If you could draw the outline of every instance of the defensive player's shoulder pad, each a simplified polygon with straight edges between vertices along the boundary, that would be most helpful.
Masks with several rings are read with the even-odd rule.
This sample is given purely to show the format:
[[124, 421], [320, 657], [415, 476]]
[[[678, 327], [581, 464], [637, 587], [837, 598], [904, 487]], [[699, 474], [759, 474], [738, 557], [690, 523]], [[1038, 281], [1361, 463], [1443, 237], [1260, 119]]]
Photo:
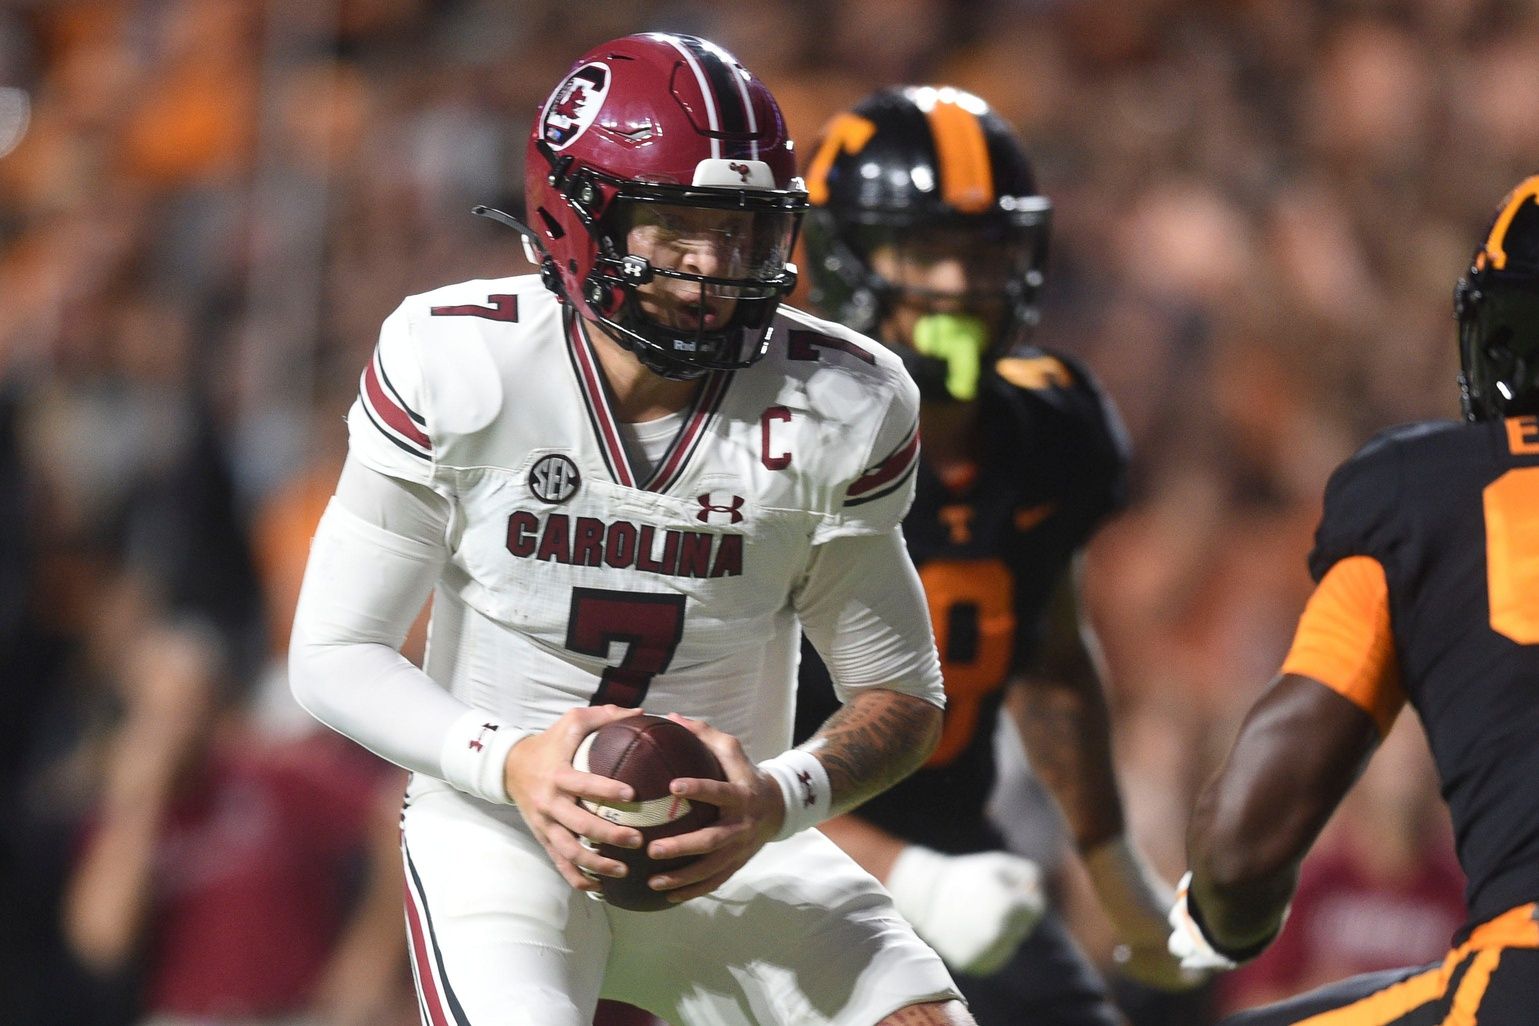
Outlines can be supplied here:
[[1338, 561], [1351, 555], [1367, 555], [1386, 563], [1404, 537], [1404, 500], [1406, 468], [1417, 452], [1460, 427], [1455, 422], [1435, 421], [1403, 425], [1379, 432], [1334, 471], [1326, 486], [1321, 519], [1309, 561], [1311, 575], [1318, 581]]
[[1107, 509], [1117, 509], [1126, 504], [1126, 471], [1131, 458], [1131, 444], [1119, 412], [1088, 368], [1066, 355], [1034, 347], [1022, 347], [996, 362], [994, 370], [1003, 394], [1007, 396], [1023, 434], [1036, 451], [1032, 458], [1039, 461], [1051, 453], [1063, 454], [1063, 473], [1076, 492], [1105, 494]]

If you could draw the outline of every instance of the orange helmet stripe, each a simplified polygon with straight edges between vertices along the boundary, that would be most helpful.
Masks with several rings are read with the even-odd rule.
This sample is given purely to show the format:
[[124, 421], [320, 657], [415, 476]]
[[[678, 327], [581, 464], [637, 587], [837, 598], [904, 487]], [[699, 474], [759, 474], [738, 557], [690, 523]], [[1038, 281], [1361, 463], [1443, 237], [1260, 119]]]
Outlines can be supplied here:
[[1504, 244], [1507, 233], [1512, 221], [1525, 201], [1532, 199], [1539, 203], [1539, 174], [1526, 179], [1509, 194], [1500, 213], [1493, 224], [1491, 231], [1482, 252], [1496, 270], [1505, 269], [1507, 255]]
[[834, 162], [841, 153], [857, 154], [865, 147], [876, 130], [876, 123], [866, 118], [846, 111], [833, 117], [826, 126], [817, 151], [807, 168], [805, 185], [810, 204], [822, 206], [828, 201], [827, 175]]
[[926, 110], [937, 153], [943, 200], [962, 213], [980, 213], [986, 211], [995, 200], [994, 187], [985, 134], [977, 116], [951, 100], [940, 98]]

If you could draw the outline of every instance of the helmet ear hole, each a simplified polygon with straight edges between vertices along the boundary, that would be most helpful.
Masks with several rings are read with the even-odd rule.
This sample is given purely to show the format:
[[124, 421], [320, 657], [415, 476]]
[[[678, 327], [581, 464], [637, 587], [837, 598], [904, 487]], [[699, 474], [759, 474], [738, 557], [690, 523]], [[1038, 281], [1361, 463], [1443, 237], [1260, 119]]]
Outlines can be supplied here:
[[554, 241], [561, 240], [566, 235], [566, 231], [559, 222], [543, 206], [537, 209], [537, 215], [549, 238]]

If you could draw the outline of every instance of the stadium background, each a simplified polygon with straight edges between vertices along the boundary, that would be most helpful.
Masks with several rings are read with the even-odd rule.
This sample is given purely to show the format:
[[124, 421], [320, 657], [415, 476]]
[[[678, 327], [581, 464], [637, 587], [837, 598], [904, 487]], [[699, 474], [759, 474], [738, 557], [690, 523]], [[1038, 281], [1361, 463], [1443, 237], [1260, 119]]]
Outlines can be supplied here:
[[[5, 726], [0, 874], [23, 910], [0, 940], [20, 950], [50, 928], [71, 852], [70, 832], [89, 812], [119, 704], [114, 595], [124, 576], [156, 582], [151, 617], [212, 624], [259, 731], [292, 733], [274, 675], [308, 535], [346, 444], [341, 420], [380, 321], [406, 293], [526, 269], [514, 237], [467, 214], [478, 201], [518, 210], [524, 138], [535, 109], [575, 55], [608, 36], [659, 28], [697, 32], [730, 48], [776, 92], [804, 154], [826, 117], [880, 84], [943, 81], [976, 90], [1021, 130], [1056, 213], [1041, 341], [1085, 359], [1121, 406], [1136, 449], [1134, 507], [1092, 545], [1089, 594], [1111, 669], [1120, 757], [1135, 829], [1171, 877], [1179, 871], [1188, 799], [1281, 657], [1309, 585], [1303, 564], [1326, 474], [1374, 431], [1406, 420], [1457, 415], [1451, 288], [1497, 198], [1537, 165], [1539, 121], [1539, 10], [1531, 3], [1446, 0], [808, 0], [755, 4], [469, 0], [9, 0], [0, 9], [0, 720]], [[1369, 881], [1447, 863], [1446, 823], [1427, 782], [1424, 747], [1412, 730], [1383, 785], [1351, 803], [1331, 830], [1348, 860], [1395, 864], [1354, 870]], [[8, 988], [21, 1023], [60, 1005], [48, 964]], [[1111, 942], [1071, 888], [1067, 899], [1086, 946], [1105, 963]], [[1424, 958], [1426, 931], [1384, 929], [1368, 940], [1406, 934], [1385, 965]], [[1307, 969], [1318, 979], [1353, 968], [1336, 961]]]

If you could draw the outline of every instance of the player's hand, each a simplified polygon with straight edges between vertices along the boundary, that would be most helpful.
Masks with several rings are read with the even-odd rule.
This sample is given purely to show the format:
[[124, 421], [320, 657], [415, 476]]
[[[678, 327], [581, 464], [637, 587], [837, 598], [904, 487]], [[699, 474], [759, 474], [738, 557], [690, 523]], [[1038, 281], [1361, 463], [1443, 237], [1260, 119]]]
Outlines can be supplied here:
[[1039, 866], [1031, 860], [1002, 851], [956, 856], [945, 855], [917, 845], [909, 845], [899, 854], [888, 874], [887, 885], [898, 911], [952, 968], [971, 975], [989, 975], [1001, 968], [1039, 921], [1045, 907]]
[[681, 902], [711, 892], [723, 884], [776, 834], [784, 817], [784, 801], [778, 784], [749, 759], [739, 740], [698, 720], [670, 713], [669, 718], [681, 723], [712, 749], [726, 774], [726, 781], [682, 777], [673, 782], [672, 793], [717, 806], [721, 813], [716, 822], [702, 829], [652, 842], [647, 853], [656, 860], [698, 854], [699, 859], [669, 874], [654, 876], [652, 887], [669, 892], [670, 901]]
[[1189, 911], [1189, 891], [1192, 874], [1189, 870], [1182, 878], [1177, 887], [1175, 900], [1168, 914], [1169, 927], [1168, 950], [1186, 969], [1200, 971], [1220, 971], [1234, 969], [1237, 963], [1215, 950]]
[[1175, 992], [1191, 989], [1208, 979], [1210, 968], [1184, 966], [1166, 945], [1170, 934], [1165, 916], [1175, 898], [1171, 887], [1157, 875], [1137, 847], [1124, 837], [1116, 837], [1085, 853], [1084, 862], [1102, 907], [1115, 928], [1119, 941], [1113, 955], [1120, 973], [1131, 980], [1162, 991]]
[[569, 708], [550, 728], [517, 742], [509, 752], [504, 769], [504, 787], [563, 877], [575, 888], [586, 891], [598, 890], [598, 876], [623, 877], [626, 869], [623, 863], [600, 856], [583, 838], [627, 848], [639, 848], [642, 839], [638, 830], [609, 822], [578, 805], [579, 798], [598, 803], [626, 802], [635, 798], [630, 785], [573, 768], [572, 759], [582, 740], [591, 732], [608, 723], [640, 713], [639, 709], [602, 706]]

